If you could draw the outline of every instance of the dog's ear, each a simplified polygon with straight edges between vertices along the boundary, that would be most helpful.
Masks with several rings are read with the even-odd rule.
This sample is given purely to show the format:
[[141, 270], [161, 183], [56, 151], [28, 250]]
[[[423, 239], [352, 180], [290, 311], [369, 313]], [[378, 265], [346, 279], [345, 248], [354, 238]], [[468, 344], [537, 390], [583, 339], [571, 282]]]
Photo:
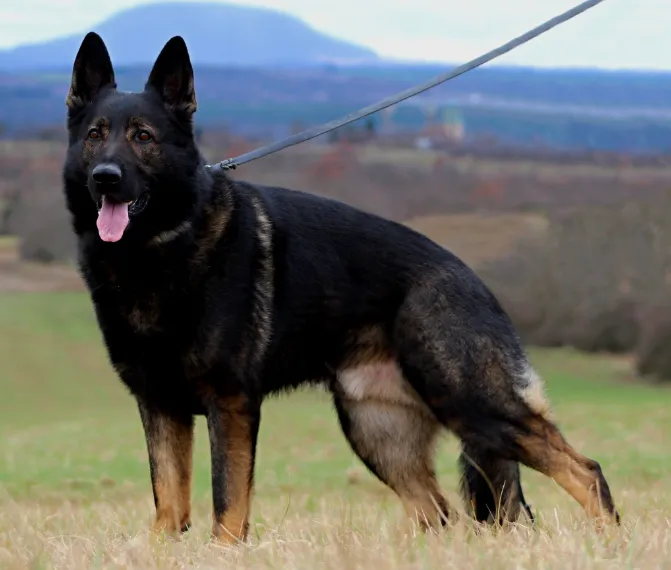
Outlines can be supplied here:
[[66, 105], [71, 113], [83, 108], [95, 98], [102, 88], [109, 86], [116, 88], [113, 66], [107, 49], [101, 37], [93, 32], [89, 32], [84, 38], [76, 56], [73, 68], [70, 90], [66, 99]]
[[194, 74], [186, 44], [181, 36], [175, 36], [168, 41], [160, 53], [153, 67], [144, 89], [154, 89], [159, 95], [168, 109], [175, 112], [181, 112], [191, 116], [197, 110], [197, 105], [194, 84]]

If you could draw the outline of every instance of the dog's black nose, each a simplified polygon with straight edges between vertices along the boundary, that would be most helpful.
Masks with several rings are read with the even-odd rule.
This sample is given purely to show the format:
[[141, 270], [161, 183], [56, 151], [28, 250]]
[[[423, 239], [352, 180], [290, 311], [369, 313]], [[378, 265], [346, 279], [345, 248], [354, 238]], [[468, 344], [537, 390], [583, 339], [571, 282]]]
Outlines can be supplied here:
[[95, 182], [99, 184], [116, 184], [120, 182], [122, 177], [122, 173], [120, 167], [114, 164], [108, 163], [103, 163], [95, 166], [92, 172], [92, 177]]

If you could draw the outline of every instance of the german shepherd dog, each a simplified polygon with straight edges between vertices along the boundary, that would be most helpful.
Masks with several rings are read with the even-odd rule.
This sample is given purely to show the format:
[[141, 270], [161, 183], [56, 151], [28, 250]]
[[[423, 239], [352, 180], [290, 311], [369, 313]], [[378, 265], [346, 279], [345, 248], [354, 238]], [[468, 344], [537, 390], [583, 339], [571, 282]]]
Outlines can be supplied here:
[[297, 191], [251, 184], [208, 169], [194, 141], [192, 119], [197, 107], [192, 66], [185, 42], [178, 35], [167, 42], [155, 62], [142, 93], [117, 91], [113, 67], [104, 41], [95, 33], [87, 34], [76, 56], [67, 100], [69, 145], [63, 169], [65, 197], [78, 243], [80, 269], [88, 288], [112, 366], [137, 401], [146, 439], [156, 512], [153, 529], [177, 537], [190, 526], [190, 492], [194, 415], [206, 416], [211, 452], [214, 538], [227, 543], [246, 540], [261, 406], [264, 396], [317, 382], [330, 390], [342, 430], [352, 449], [372, 473], [397, 494], [409, 516], [426, 530], [443, 526], [450, 515], [434, 473], [434, 444], [441, 427], [452, 431], [461, 441], [462, 490], [469, 513], [481, 522], [513, 521], [527, 508], [520, 482], [520, 462], [552, 478], [578, 501], [599, 526], [620, 521], [599, 464], [573, 450], [552, 421], [541, 380], [530, 365], [512, 323], [494, 296], [467, 265], [434, 242], [406, 227], [335, 201]]

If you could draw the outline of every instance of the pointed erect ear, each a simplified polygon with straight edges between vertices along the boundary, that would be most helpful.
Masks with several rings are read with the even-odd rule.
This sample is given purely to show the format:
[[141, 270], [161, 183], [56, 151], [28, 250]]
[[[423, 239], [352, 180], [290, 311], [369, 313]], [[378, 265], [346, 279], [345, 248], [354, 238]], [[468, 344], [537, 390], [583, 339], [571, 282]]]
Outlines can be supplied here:
[[84, 107], [93, 100], [103, 87], [109, 86], [116, 88], [113, 66], [107, 48], [99, 35], [90, 31], [83, 40], [75, 59], [70, 89], [65, 102], [71, 113]]
[[146, 90], [153, 89], [159, 94], [167, 108], [172, 111], [185, 113], [190, 116], [196, 111], [197, 106], [194, 85], [194, 75], [187, 47], [182, 37], [176, 36], [168, 41], [157, 58], [145, 87]]

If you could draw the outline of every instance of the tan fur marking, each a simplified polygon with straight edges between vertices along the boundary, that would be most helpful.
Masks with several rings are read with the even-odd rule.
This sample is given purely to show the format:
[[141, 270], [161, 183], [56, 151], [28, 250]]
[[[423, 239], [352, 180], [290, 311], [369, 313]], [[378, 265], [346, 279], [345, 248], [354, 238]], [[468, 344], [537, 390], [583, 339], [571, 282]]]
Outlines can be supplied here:
[[175, 87], [169, 83], [164, 86], [163, 93], [163, 97], [165, 101], [165, 106], [168, 110], [173, 111], [179, 109], [189, 114], [194, 114], [197, 110], [197, 100], [195, 92], [195, 85], [194, 78], [190, 77], [185, 96], [181, 101], [174, 103], [168, 102], [173, 98]]
[[393, 358], [383, 331], [378, 327], [367, 327], [352, 334], [350, 342], [353, 347], [338, 372], [338, 380], [347, 398], [357, 401], [373, 400], [418, 407], [428, 412], [428, 408], [409, 383], [404, 378], [396, 360]]
[[595, 463], [588, 458], [580, 454], [569, 445], [555, 426], [540, 415], [537, 419], [530, 421], [528, 427], [530, 434], [518, 437], [518, 444], [522, 447], [531, 466], [554, 480], [572, 496], [584, 509], [589, 516], [596, 520], [599, 527], [605, 522], [615, 522], [615, 514], [608, 511], [613, 505], [603, 505], [600, 485], [606, 481], [595, 470]]
[[86, 162], [90, 162], [98, 151], [102, 148], [106, 141], [108, 141], [111, 129], [109, 119], [105, 117], [98, 117], [93, 120], [89, 126], [89, 130], [95, 128], [99, 130], [100, 134], [100, 140], [95, 141], [91, 140], [87, 137], [83, 146], [83, 157]]
[[204, 235], [200, 236], [198, 247], [192, 259], [192, 265], [196, 268], [203, 268], [209, 254], [216, 246], [222, 237], [229, 221], [229, 213], [227, 204], [218, 204], [213, 207], [207, 207], [205, 212], [206, 218], [206, 229]]
[[349, 340], [352, 347], [351, 351], [341, 366], [342, 369], [351, 368], [356, 368], [358, 365], [388, 361], [391, 357], [391, 350], [387, 339], [382, 329], [376, 326], [372, 326], [363, 328], [352, 333]]
[[350, 442], [358, 455], [374, 467], [377, 474], [400, 498], [407, 515], [424, 530], [440, 526], [449, 509], [436, 480], [433, 465], [435, 441], [440, 427], [428, 408], [404, 377], [389, 347], [388, 341], [381, 327], [368, 327], [352, 334], [350, 341], [352, 348], [336, 377], [341, 391], [340, 401], [350, 420]]
[[226, 437], [227, 456], [226, 460], [227, 474], [226, 472], [227, 508], [223, 516], [214, 519], [212, 532], [215, 538], [224, 543], [230, 544], [245, 540], [248, 532], [248, 522], [252, 491], [252, 449], [251, 428], [248, 415], [244, 412], [245, 400], [241, 397], [220, 399], [223, 427]]
[[156, 331], [158, 327], [157, 324], [160, 317], [160, 308], [158, 300], [153, 294], [144, 299], [138, 299], [133, 306], [128, 315], [128, 319], [129, 323], [134, 330], [139, 333], [145, 334], [152, 331]]
[[79, 108], [83, 106], [84, 102], [80, 96], [76, 94], [78, 88], [77, 83], [77, 77], [81, 64], [79, 61], [75, 60], [73, 71], [71, 75], [71, 81], [69, 90], [65, 101], [67, 106], [70, 110], [74, 110]]
[[[141, 117], [134, 117], [129, 120], [124, 133], [125, 143], [128, 144], [133, 152], [139, 160], [137, 164], [143, 171], [150, 174], [156, 170], [162, 165], [163, 153], [159, 141], [159, 134], [154, 126]], [[137, 141], [135, 136], [139, 130], [145, 130], [151, 134], [152, 140], [144, 143]]]
[[243, 355], [243, 358], [251, 358], [250, 364], [261, 362], [272, 335], [272, 307], [274, 296], [274, 266], [272, 242], [272, 223], [259, 199], [254, 197], [251, 202], [255, 211], [257, 226], [256, 230], [260, 251], [260, 267], [255, 279], [254, 304], [252, 320], [257, 340], [253, 354]]
[[436, 530], [444, 524], [448, 509], [447, 504], [434, 474], [427, 471], [421, 476], [402, 487], [397, 491], [407, 517], [420, 527], [422, 531]]
[[97, 117], [89, 126], [89, 130], [93, 128], [99, 129], [102, 139], [102, 140], [106, 140], [109, 136], [111, 129], [111, 124], [108, 117]]
[[415, 520], [423, 530], [439, 527], [448, 511], [447, 503], [435, 478], [433, 459], [436, 438], [440, 427], [434, 418], [420, 408], [373, 400], [358, 400], [342, 399], [341, 403], [349, 419], [350, 425], [349, 439], [356, 453], [369, 464], [373, 465], [377, 474], [400, 498], [408, 517]]
[[346, 369], [339, 373], [338, 379], [347, 397], [356, 401], [373, 400], [427, 408], [424, 403], [404, 378], [396, 362], [390, 360], [385, 362], [376, 362], [368, 364], [362, 364], [355, 367]]
[[141, 117], [132, 117], [128, 122], [127, 128], [125, 133], [127, 142], [133, 141], [136, 133], [140, 130], [145, 130], [149, 132], [155, 139], [158, 137], [158, 134], [155, 127], [145, 119]]
[[516, 389], [520, 396], [533, 412], [549, 420], [552, 419], [551, 407], [549, 402], [546, 397], [544, 383], [542, 379], [531, 366], [527, 366], [523, 376], [524, 387]]
[[[195, 90], [195, 85], [194, 78], [190, 76], [186, 92], [187, 93], [186, 100], [181, 102], [177, 105], [173, 105], [167, 106], [172, 110], [178, 107], [188, 114], [194, 114], [197, 110], [197, 100]], [[166, 92], [166, 97], [168, 94]]]
[[74, 94], [72, 87], [71, 87], [66, 97], [65, 101], [66, 105], [69, 109], [74, 110], [80, 108], [83, 104], [82, 99], [78, 96]]
[[168, 243], [190, 230], [192, 226], [190, 221], [184, 221], [172, 230], [168, 230], [160, 233], [154, 237], [150, 240], [150, 245], [160, 245]]
[[156, 497], [156, 518], [152, 528], [156, 532], [164, 532], [170, 536], [177, 537], [180, 531], [190, 524], [190, 492], [192, 472], [192, 453], [193, 433], [192, 429], [174, 422], [164, 417], [156, 420], [154, 429], [150, 434], [148, 445], [150, 449], [150, 457], [153, 462], [155, 475], [154, 490]]
[[[75, 93], [82, 87], [78, 85], [78, 75], [81, 69], [82, 63], [79, 59], [76, 59], [74, 63], [69, 90], [66, 99], [66, 106], [72, 110], [82, 107], [85, 103], [81, 97]], [[93, 70], [89, 69], [87, 74], [89, 86], [96, 86], [96, 91], [103, 85], [103, 79], [99, 73]], [[111, 84], [116, 85], [113, 77], [109, 78]]]

